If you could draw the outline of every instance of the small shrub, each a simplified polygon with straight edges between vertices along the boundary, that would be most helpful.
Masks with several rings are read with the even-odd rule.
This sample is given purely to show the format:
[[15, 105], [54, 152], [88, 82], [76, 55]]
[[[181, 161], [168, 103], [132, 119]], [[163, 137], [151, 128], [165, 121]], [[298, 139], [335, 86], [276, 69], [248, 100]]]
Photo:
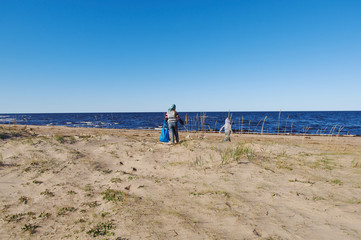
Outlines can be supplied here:
[[62, 216], [66, 215], [70, 212], [73, 212], [77, 210], [73, 207], [64, 207], [58, 210], [60, 211], [57, 212], [57, 216]]
[[232, 149], [231, 149], [227, 147], [224, 152], [221, 153], [221, 158], [222, 160], [221, 165], [229, 164], [227, 163], [229, 162], [231, 158], [233, 153], [232, 154]]
[[27, 204], [29, 200], [29, 198], [25, 196], [21, 196], [19, 199], [20, 203], [22, 203]]
[[93, 202], [85, 203], [82, 204], [91, 208], [92, 208], [102, 205], [100, 204], [96, 201]]
[[110, 214], [109, 212], [104, 212], [102, 213], [101, 214], [102, 219], [103, 218]]
[[92, 237], [105, 236], [114, 235], [114, 233], [109, 231], [114, 228], [114, 224], [110, 221], [107, 222], [103, 223], [101, 223], [97, 224], [97, 225], [88, 231], [87, 234], [91, 235]]
[[23, 228], [21, 228], [22, 230], [26, 232], [26, 231], [30, 233], [30, 234], [34, 234], [36, 231], [36, 230], [39, 226], [31, 224], [25, 224]]
[[71, 136], [69, 139], [70, 144], [74, 144], [76, 141], [74, 136]]
[[64, 136], [61, 136], [57, 135], [53, 138], [55, 138], [55, 140], [62, 144], [65, 143], [65, 139]]
[[323, 197], [319, 196], [313, 196], [312, 200], [314, 201], [325, 200]]
[[104, 172], [102, 173], [107, 174], [109, 174], [113, 171], [108, 169], [107, 169], [102, 171]]
[[50, 192], [47, 188], [46, 190], [40, 193], [40, 195], [43, 195], [49, 197], [53, 197], [56, 195], [52, 192]]
[[52, 215], [49, 213], [43, 212], [37, 217], [42, 218], [48, 218]]
[[110, 182], [115, 183], [119, 183], [123, 181], [119, 178], [112, 178], [111, 177]]
[[42, 181], [34, 180], [33, 179], [33, 183], [36, 184], [42, 184], [43, 182]]
[[108, 189], [102, 193], [104, 195], [103, 198], [104, 199], [108, 201], [116, 202], [123, 201], [126, 195], [127, 194], [121, 191], [110, 189]]
[[23, 219], [23, 216], [26, 214], [22, 213], [17, 214], [9, 215], [5, 216], [5, 220], [8, 222], [17, 222]]
[[202, 158], [201, 156], [196, 156], [196, 158], [194, 162], [194, 167], [198, 167], [196, 166], [202, 167], [203, 163]]
[[351, 164], [353, 168], [361, 168], [361, 160], [354, 159]]
[[342, 181], [338, 179], [333, 179], [335, 180], [331, 180], [331, 183], [339, 185], [343, 185], [343, 182]]

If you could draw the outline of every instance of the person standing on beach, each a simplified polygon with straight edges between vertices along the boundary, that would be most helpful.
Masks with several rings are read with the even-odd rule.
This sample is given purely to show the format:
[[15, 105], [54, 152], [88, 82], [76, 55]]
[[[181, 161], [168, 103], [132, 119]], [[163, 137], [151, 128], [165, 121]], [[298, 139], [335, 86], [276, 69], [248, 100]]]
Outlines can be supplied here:
[[171, 144], [175, 144], [179, 142], [178, 127], [178, 120], [183, 126], [184, 124], [179, 115], [176, 111], [176, 105], [174, 104], [172, 104], [168, 110], [168, 111], [165, 117], [165, 120], [168, 121], [168, 127], [170, 132], [171, 138]]
[[225, 138], [224, 141], [231, 141], [230, 136], [230, 135], [232, 132], [231, 122], [229, 118], [227, 117], [225, 121], [225, 123], [221, 128], [219, 131], [220, 134], [224, 127], [225, 134]]

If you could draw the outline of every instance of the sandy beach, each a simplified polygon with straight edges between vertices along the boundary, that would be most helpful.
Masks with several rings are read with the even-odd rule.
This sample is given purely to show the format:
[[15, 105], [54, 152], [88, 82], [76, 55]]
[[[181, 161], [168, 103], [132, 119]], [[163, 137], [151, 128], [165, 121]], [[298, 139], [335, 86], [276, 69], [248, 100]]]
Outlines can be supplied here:
[[160, 131], [103, 129], [36, 126], [18, 126], [0, 125], [0, 239], [111, 239], [115, 240], [154, 239], [338, 239], [361, 239], [361, 137], [256, 135], [231, 135], [232, 142], [223, 142], [224, 134], [180, 132], [181, 144], [171, 145], [158, 142]]

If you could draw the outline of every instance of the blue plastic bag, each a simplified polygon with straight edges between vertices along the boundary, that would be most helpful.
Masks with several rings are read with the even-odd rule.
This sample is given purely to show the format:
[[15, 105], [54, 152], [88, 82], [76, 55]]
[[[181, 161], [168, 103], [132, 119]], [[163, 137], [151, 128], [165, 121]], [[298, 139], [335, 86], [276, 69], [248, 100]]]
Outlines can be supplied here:
[[169, 132], [168, 125], [166, 121], [164, 121], [164, 122], [161, 133], [159, 140], [161, 142], [167, 142], [165, 143], [169, 142], [170, 138], [169, 137]]

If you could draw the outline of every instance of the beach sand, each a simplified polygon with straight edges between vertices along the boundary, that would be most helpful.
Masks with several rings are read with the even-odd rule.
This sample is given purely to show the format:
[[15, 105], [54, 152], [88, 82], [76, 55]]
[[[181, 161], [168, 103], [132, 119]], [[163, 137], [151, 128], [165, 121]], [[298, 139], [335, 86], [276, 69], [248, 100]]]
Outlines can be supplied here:
[[180, 133], [181, 143], [174, 146], [158, 142], [160, 131], [102, 129], [35, 126], [16, 126], [0, 125], [0, 239], [115, 239], [119, 240], [150, 239], [355, 239], [361, 239], [361, 137], [249, 135], [231, 135], [232, 142], [223, 142], [224, 134], [210, 133]]

